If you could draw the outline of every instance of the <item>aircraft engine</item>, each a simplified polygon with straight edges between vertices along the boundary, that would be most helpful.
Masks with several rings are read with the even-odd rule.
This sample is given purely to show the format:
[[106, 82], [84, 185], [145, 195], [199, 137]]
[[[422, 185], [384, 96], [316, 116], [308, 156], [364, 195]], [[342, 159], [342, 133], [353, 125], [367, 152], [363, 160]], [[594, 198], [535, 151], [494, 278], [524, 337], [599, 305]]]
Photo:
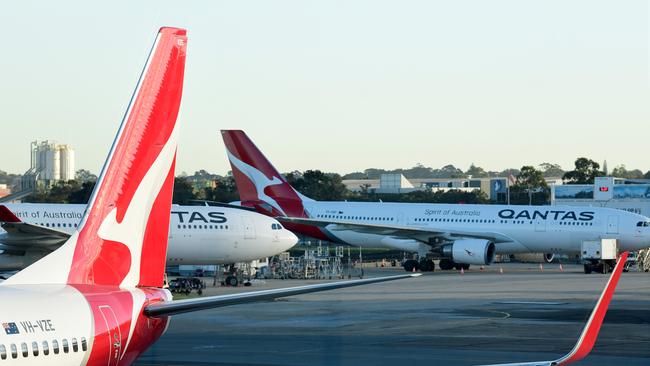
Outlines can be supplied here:
[[481, 265], [489, 265], [495, 260], [495, 247], [494, 243], [488, 240], [480, 239], [461, 239], [455, 241], [451, 244], [444, 245], [442, 248], [443, 257], [451, 258], [454, 262], [459, 263]]
[[544, 259], [546, 262], [547, 263], [552, 263], [554, 259], [555, 255], [554, 253], [545, 253], [544, 255]]

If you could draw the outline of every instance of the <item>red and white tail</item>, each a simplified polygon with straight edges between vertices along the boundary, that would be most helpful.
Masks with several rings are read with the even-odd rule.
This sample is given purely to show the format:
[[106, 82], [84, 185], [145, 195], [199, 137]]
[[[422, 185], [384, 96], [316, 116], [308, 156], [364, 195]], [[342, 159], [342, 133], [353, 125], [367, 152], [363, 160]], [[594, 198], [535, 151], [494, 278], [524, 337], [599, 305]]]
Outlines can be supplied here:
[[162, 287], [164, 275], [177, 144], [178, 128], [176, 122], [182, 93], [187, 39], [185, 29], [161, 28], [158, 34], [89, 203], [86, 213], [77, 230], [66, 243], [54, 252], [12, 277], [6, 284], [50, 283], [84, 285], [101, 285], [127, 287], [141, 286]]
[[311, 200], [296, 191], [273, 166], [269, 161], [242, 130], [223, 130], [221, 131], [242, 204], [243, 205], [257, 208], [261, 212], [274, 216], [307, 217], [302, 201]]

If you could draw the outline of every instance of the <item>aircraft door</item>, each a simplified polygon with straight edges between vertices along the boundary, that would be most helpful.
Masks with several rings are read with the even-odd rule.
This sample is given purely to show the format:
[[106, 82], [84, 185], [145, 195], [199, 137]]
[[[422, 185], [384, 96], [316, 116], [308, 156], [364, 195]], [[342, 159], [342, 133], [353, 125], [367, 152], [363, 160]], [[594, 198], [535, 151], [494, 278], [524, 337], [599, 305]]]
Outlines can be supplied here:
[[619, 232], [619, 216], [609, 216], [608, 218], [607, 231], [608, 234], [618, 234]]
[[256, 237], [255, 227], [253, 222], [251, 218], [249, 217], [242, 216], [242, 220], [244, 229], [244, 239], [255, 239]]
[[546, 221], [541, 219], [537, 219], [536, 221], [535, 219], [535, 231], [538, 232], [546, 232], [546, 225], [547, 227]]
[[98, 307], [107, 327], [108, 345], [109, 352], [107, 365], [109, 366], [118, 365], [122, 349], [122, 339], [117, 318], [112, 308], [108, 305], [103, 305]]

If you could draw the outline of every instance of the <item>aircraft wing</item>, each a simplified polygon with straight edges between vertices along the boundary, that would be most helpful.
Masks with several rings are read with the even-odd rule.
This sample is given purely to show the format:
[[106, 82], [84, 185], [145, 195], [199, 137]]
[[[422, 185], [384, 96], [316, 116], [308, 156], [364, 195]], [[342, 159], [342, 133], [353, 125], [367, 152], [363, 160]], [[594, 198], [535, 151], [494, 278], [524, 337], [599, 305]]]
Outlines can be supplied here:
[[150, 317], [164, 317], [177, 314], [212, 308], [270, 300], [290, 296], [330, 290], [376, 283], [396, 280], [419, 276], [421, 274], [409, 274], [407, 275], [400, 275], [357, 280], [341, 281], [319, 284], [287, 288], [276, 289], [257, 291], [235, 294], [223, 295], [190, 299], [154, 303], [145, 307], [144, 314]]
[[71, 235], [60, 230], [39, 225], [26, 223], [21, 220], [10, 210], [4, 205], [0, 205], [0, 226], [6, 233], [0, 234], [0, 244], [7, 246], [14, 247], [22, 249], [30, 247], [38, 247], [42, 248], [57, 247], [65, 242]]
[[599, 332], [624, 267], [628, 257], [628, 252], [621, 253], [621, 255], [606, 285], [588, 319], [577, 342], [574, 347], [569, 353], [558, 359], [551, 361], [544, 361], [502, 364], [485, 365], [488, 366], [562, 366], [570, 364], [585, 358], [591, 351], [598, 337]]
[[384, 235], [408, 239], [412, 239], [428, 243], [431, 237], [438, 237], [449, 240], [454, 240], [460, 238], [473, 238], [490, 240], [496, 243], [505, 242], [513, 242], [512, 238], [497, 232], [473, 231], [445, 230], [433, 230], [426, 227], [383, 224], [360, 223], [341, 220], [328, 220], [308, 218], [288, 217], [276, 217], [276, 219], [282, 222], [301, 224], [322, 227], [326, 227], [332, 231], [343, 231], [347, 230], [370, 234]]

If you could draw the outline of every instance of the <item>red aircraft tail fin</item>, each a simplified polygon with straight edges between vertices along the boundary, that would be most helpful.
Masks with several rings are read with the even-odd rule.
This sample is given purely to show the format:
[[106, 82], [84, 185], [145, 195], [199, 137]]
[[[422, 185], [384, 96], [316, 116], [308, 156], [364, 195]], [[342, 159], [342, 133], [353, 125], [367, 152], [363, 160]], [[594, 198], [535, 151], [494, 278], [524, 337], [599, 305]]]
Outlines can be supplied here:
[[165, 266], [178, 131], [176, 122], [182, 93], [187, 39], [185, 30], [176, 28], [161, 28], [158, 34], [89, 203], [87, 211], [77, 230], [66, 243], [54, 252], [12, 277], [7, 283], [63, 283], [81, 285], [89, 284], [127, 287], [142, 286], [162, 287]]
[[221, 130], [222, 135], [227, 151], [228, 156], [240, 196], [242, 205], [252, 206], [265, 213], [274, 216], [307, 217], [304, 211], [303, 200], [311, 200], [297, 192], [276, 169], [244, 132], [240, 130]]

